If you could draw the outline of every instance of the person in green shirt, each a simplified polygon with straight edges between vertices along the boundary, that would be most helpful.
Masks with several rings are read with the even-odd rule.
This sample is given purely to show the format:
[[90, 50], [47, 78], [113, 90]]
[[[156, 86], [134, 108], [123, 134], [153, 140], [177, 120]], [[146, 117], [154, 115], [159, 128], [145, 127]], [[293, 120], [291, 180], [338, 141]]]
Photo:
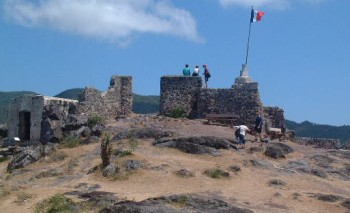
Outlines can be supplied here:
[[191, 71], [188, 64], [186, 64], [184, 69], [183, 70], [183, 75], [186, 76], [190, 76], [191, 75]]

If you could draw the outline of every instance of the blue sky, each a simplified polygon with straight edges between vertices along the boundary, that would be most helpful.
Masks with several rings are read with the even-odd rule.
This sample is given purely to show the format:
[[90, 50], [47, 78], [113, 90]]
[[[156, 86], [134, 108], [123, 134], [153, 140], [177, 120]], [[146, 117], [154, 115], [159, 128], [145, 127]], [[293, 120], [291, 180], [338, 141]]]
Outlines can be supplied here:
[[320, 124], [343, 125], [350, 125], [350, 68], [350, 47], [349, 0], [39, 0], [2, 0], [0, 4], [0, 91], [11, 91], [28, 90], [51, 96], [67, 89], [89, 86], [106, 91], [111, 75], [131, 75], [134, 80], [134, 92], [143, 95], [159, 95], [160, 76], [181, 74], [183, 66], [188, 63], [192, 69], [196, 65], [208, 64], [212, 76], [209, 82], [210, 88], [230, 88], [238, 75], [245, 58], [251, 5], [265, 13], [263, 20], [252, 24], [250, 53], [248, 62], [250, 77], [259, 84], [261, 100], [268, 106], [277, 106], [284, 109], [286, 118], [298, 122], [306, 120]]

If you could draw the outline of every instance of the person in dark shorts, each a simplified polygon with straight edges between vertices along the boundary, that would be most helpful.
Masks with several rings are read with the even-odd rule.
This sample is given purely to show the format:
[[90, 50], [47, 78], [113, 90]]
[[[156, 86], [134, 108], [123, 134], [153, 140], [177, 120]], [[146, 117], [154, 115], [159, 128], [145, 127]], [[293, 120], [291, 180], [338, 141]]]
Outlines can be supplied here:
[[285, 135], [286, 131], [286, 127], [284, 122], [282, 122], [281, 127], [281, 135], [279, 139], [281, 142], [281, 140], [285, 140], [286, 136]]
[[204, 70], [204, 73], [203, 74], [205, 78], [205, 88], [208, 88], [208, 81], [211, 76], [211, 75], [209, 71], [208, 67], [205, 63], [203, 66]]
[[238, 125], [240, 126], [235, 126], [233, 127], [237, 130], [238, 128], [239, 132], [239, 136], [238, 134], [239, 142], [238, 149], [244, 149], [245, 147], [245, 138], [246, 132], [250, 132], [250, 130], [247, 126], [243, 125]]
[[258, 140], [258, 136], [259, 137], [259, 141], [262, 142], [262, 138], [261, 135], [263, 124], [263, 120], [261, 116], [262, 115], [258, 115], [255, 121], [255, 128], [254, 126], [255, 134], [255, 141], [257, 141]]

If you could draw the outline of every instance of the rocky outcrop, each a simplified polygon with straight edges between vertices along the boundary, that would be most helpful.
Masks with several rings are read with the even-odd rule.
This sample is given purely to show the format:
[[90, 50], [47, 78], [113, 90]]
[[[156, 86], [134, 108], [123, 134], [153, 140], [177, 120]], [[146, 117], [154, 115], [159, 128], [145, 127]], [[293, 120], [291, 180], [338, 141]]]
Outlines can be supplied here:
[[133, 138], [143, 139], [150, 138], [160, 139], [159, 138], [174, 136], [174, 133], [169, 131], [165, 131], [157, 128], [151, 128], [148, 127], [144, 128], [137, 128], [130, 130], [125, 130], [121, 131], [112, 138], [117, 141], [117, 140]]
[[315, 148], [332, 149], [338, 149], [341, 147], [340, 140], [336, 139], [317, 138], [298, 137], [295, 137], [294, 142], [302, 145], [311, 146]]
[[15, 169], [22, 168], [37, 161], [42, 157], [48, 155], [54, 151], [54, 145], [50, 143], [49, 143], [45, 145], [28, 146], [17, 150], [16, 150], [11, 161], [8, 165], [7, 170], [10, 172], [14, 170]]
[[253, 211], [246, 209], [236, 207], [229, 204], [223, 201], [216, 199], [198, 196], [199, 195], [171, 195], [173, 196], [165, 197], [152, 198], [139, 202], [130, 201], [120, 202], [115, 204], [102, 210], [101, 213], [128, 213], [132, 212], [143, 213], [253, 213]]
[[176, 148], [184, 152], [192, 154], [208, 154], [215, 155], [213, 156], [219, 155], [218, 149], [237, 149], [233, 140], [229, 139], [209, 136], [203, 136], [201, 137], [187, 137], [168, 139], [164, 139], [156, 140], [153, 144], [154, 146], [159, 147], [163, 147]]
[[285, 158], [285, 155], [293, 152], [293, 149], [287, 145], [280, 143], [273, 143], [266, 147], [265, 154], [267, 156], [274, 159], [283, 158]]

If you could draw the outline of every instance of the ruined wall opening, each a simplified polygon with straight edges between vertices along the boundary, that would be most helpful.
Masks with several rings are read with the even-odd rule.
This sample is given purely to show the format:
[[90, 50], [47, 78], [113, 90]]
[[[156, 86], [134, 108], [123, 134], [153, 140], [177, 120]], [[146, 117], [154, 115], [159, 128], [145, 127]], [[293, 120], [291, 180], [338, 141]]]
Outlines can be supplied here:
[[31, 118], [31, 113], [27, 111], [23, 111], [19, 112], [19, 131], [18, 135], [20, 139], [26, 141], [26, 140], [30, 140], [30, 136]]

